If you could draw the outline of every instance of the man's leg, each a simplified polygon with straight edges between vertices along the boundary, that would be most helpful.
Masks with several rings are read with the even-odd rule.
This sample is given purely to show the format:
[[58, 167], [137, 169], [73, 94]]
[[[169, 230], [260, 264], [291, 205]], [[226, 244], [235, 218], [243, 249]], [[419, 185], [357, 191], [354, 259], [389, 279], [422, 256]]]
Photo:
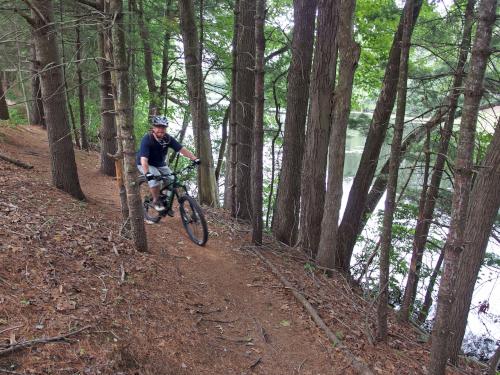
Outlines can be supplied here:
[[[159, 199], [160, 195], [160, 185], [159, 181], [155, 180], [151, 180], [147, 182], [150, 189], [152, 195], [154, 208], [158, 211], [163, 211], [165, 208], [162, 203]], [[156, 176], [160, 176], [161, 174], [159, 170], [155, 167], [151, 166], [149, 166], [149, 172], [154, 175]], [[141, 165], [138, 165], [138, 168], [141, 173], [144, 174], [144, 171]]]
[[[171, 190], [173, 189], [173, 186], [170, 186], [172, 183], [174, 179], [173, 180], [173, 176], [171, 176], [172, 173], [169, 167], [167, 166], [163, 166], [165, 167], [159, 167], [158, 169], [162, 176], [168, 176], [167, 185], [168, 189]], [[171, 206], [167, 213], [168, 215], [172, 217], [174, 216], [174, 212], [172, 208]]]

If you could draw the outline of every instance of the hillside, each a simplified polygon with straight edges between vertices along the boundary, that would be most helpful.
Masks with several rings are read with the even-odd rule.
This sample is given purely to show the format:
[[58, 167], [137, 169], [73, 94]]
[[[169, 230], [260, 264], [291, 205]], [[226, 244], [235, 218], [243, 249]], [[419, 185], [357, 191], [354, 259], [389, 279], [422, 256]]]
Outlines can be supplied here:
[[[191, 243], [184, 231], [178, 216], [147, 226], [150, 252], [136, 253], [127, 239], [120, 237], [120, 215], [118, 194], [114, 180], [98, 174], [98, 153], [76, 151], [80, 181], [88, 201], [80, 203], [51, 186], [46, 133], [38, 127], [24, 126], [15, 128], [0, 127], [0, 154], [33, 165], [33, 169], [24, 169], [0, 159], [0, 373], [25, 374], [355, 374], [352, 358], [346, 355], [347, 349], [379, 374], [426, 374], [429, 347], [413, 327], [396, 323], [393, 315], [390, 321], [390, 336], [388, 344], [374, 344], [372, 336], [375, 320], [374, 306], [368, 302], [340, 276], [329, 278], [313, 267], [305, 265], [305, 259], [301, 253], [276, 243], [269, 237], [262, 249], [257, 250], [250, 245], [250, 228], [234, 221], [222, 210], [207, 210], [210, 232], [209, 242], [203, 249]], [[265, 257], [314, 307], [331, 330], [346, 345], [345, 349], [332, 345], [291, 292], [254, 251]], [[23, 341], [58, 337], [62, 339], [51, 343], [40, 342], [12, 352], [7, 351]], [[480, 373], [476, 368], [449, 369], [449, 374]]]

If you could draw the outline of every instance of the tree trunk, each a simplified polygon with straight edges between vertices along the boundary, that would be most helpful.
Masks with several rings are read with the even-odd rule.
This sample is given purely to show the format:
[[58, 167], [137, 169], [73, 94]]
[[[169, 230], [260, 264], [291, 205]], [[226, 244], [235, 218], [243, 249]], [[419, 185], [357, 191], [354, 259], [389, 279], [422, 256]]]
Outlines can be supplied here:
[[302, 170], [301, 166], [303, 157], [305, 130], [309, 91], [310, 76], [312, 60], [317, 0], [294, 0], [294, 23], [291, 60], [288, 76], [287, 97], [287, 105], [283, 145], [283, 153], [281, 171], [277, 189], [276, 206], [273, 217], [272, 226], [274, 236], [280, 241], [291, 246], [296, 244], [298, 232], [300, 201], [300, 185]]
[[417, 318], [417, 323], [421, 325], [424, 323], [427, 318], [431, 306], [433, 301], [432, 295], [438, 275], [441, 268], [444, 257], [444, 250], [442, 250], [431, 275], [429, 281], [423, 303]]
[[134, 6], [134, 8], [138, 15], [139, 34], [140, 34], [144, 49], [144, 66], [147, 84], [150, 98], [149, 109], [149, 115], [158, 115], [162, 107], [162, 98], [159, 94], [159, 91], [155, 81], [153, 69], [153, 50], [150, 43], [150, 36], [148, 27], [144, 19], [144, 13], [143, 0], [139, 0], [138, 9]]
[[32, 107], [30, 111], [30, 124], [41, 125], [44, 129], [46, 126], [44, 116], [43, 103], [41, 95], [40, 79], [39, 72], [40, 71], [39, 66], [40, 64], [37, 57], [36, 51], [36, 47], [34, 41], [34, 33], [32, 30], [31, 55], [30, 65], [31, 81], [31, 87]]
[[326, 168], [333, 102], [333, 92], [335, 81], [336, 55], [337, 44], [336, 39], [338, 24], [338, 0], [320, 0], [318, 4], [318, 18], [317, 35], [310, 90], [310, 108], [308, 120], [304, 159], [302, 167], [303, 171], [301, 179], [300, 241], [301, 246], [315, 257], [319, 243], [324, 204]]
[[449, 349], [449, 356], [452, 362], [456, 363], [465, 331], [471, 302], [477, 277], [483, 262], [491, 230], [500, 206], [500, 195], [498, 189], [500, 185], [500, 120], [496, 127], [495, 133], [487, 151], [473, 187], [464, 237], [466, 241], [460, 260], [456, 285], [456, 300], [452, 308], [451, 319], [452, 324], [451, 328], [452, 336], [448, 341]]
[[80, 142], [81, 148], [85, 150], [89, 150], [89, 146], [87, 136], [86, 126], [85, 119], [85, 100], [83, 79], [82, 75], [81, 62], [81, 58], [82, 54], [81, 51], [82, 47], [80, 39], [80, 28], [79, 21], [77, 21], [76, 30], [76, 64], [78, 80], [78, 90], [79, 104], [80, 126]]
[[[390, 159], [387, 159], [370, 189], [365, 206], [363, 210], [361, 222], [358, 228], [358, 236], [361, 234], [366, 224], [382, 197], [387, 187], [388, 176]], [[409, 134], [402, 143], [400, 154], [401, 159], [403, 159], [410, 146], [421, 141], [427, 133], [427, 128], [431, 131], [438, 125], [439, 125], [449, 109], [445, 105], [441, 105], [429, 121]], [[448, 102], [449, 97], [447, 97], [444, 102]]]
[[401, 42], [401, 52], [397, 90], [397, 106], [393, 138], [391, 146], [389, 173], [383, 221], [383, 226], [380, 241], [380, 263], [379, 294], [377, 308], [377, 339], [380, 341], [387, 341], [388, 327], [387, 317], [388, 311], [388, 300], [390, 257], [390, 253], [392, 237], [392, 227], [395, 209], [395, 202], [397, 190], [398, 175], [400, 162], [400, 152], [405, 119], [409, 54], [410, 48], [411, 33], [413, 14], [413, 0], [407, 0], [405, 8], [404, 19]]
[[255, 29], [255, 40], [256, 44], [255, 53], [255, 90], [254, 117], [252, 157], [251, 171], [252, 201], [252, 242], [258, 246], [262, 245], [262, 240], [263, 220], [262, 216], [263, 196], [263, 139], [264, 105], [264, 62], [265, 40], [264, 34], [265, 14], [266, 0], [256, 0]]
[[[229, 118], [230, 110], [230, 106], [228, 106], [225, 112], [221, 127], [222, 128], [221, 143], [219, 150], [218, 158], [217, 163], [215, 170], [215, 177], [217, 182], [219, 181], [220, 175], [224, 161], [224, 156], [226, 153], [226, 147], [228, 138], [227, 134], [227, 130]], [[226, 164], [226, 175], [228, 169]]]
[[76, 146], [81, 148], [80, 137], [77, 128], [74, 114], [70, 98], [67, 80], [66, 71], [66, 66], [65, 47], [64, 38], [65, 34], [63, 31], [64, 20], [63, 17], [64, 13], [63, 4], [63, 0], [59, 0], [60, 30], [59, 28], [60, 34], [61, 47], [62, 67], [63, 79], [65, 91], [67, 105], [67, 109], [69, 113], [70, 117], [70, 126], [72, 130], [73, 134], [73, 141]]
[[36, 53], [40, 62], [40, 74], [42, 93], [46, 118], [49, 150], [51, 162], [52, 183], [56, 187], [68, 193], [77, 199], [84, 200], [85, 198], [80, 186], [77, 172], [77, 168], [69, 124], [66, 111], [67, 106], [64, 88], [64, 81], [56, 36], [57, 32], [53, 20], [53, 13], [52, 0], [33, 0], [33, 5], [39, 11], [32, 11], [31, 15], [34, 21], [34, 30]]
[[347, 127], [351, 106], [351, 100], [354, 75], [360, 54], [360, 46], [353, 40], [353, 20], [356, 1], [352, 0], [341, 0], [340, 6], [339, 29], [338, 33], [339, 75], [338, 82], [334, 92], [333, 105], [332, 125], [329, 143], [329, 156], [327, 190], [325, 201], [317, 260], [320, 265], [332, 269], [338, 261], [336, 257], [336, 250], [337, 246], [339, 213], [341, 205], [344, 164], [345, 158], [345, 148]]
[[479, 20], [471, 58], [470, 69], [465, 84], [463, 111], [455, 164], [455, 180], [450, 228], [445, 246], [444, 267], [439, 290], [436, 315], [432, 333], [431, 359], [428, 372], [432, 375], [441, 375], [445, 373], [446, 364], [448, 356], [448, 343], [451, 333], [450, 317], [453, 305], [456, 301], [455, 289], [457, 285], [460, 255], [465, 245], [465, 234], [470, 188], [472, 177], [472, 162], [475, 134], [479, 105], [483, 92], [483, 82], [488, 58], [491, 53], [490, 44], [496, 9], [496, 0], [482, 0], [479, 7]]
[[18, 81], [21, 88], [23, 100], [24, 102], [26, 114], [26, 118], [30, 118], [30, 107], [28, 102], [28, 98], [26, 94], [25, 84], [24, 82], [22, 66], [22, 57], [21, 49], [19, 41], [19, 36], [22, 35], [18, 32], [17, 25], [18, 24], [14, 24], [15, 37], [15, 41], [17, 52], [17, 69]]
[[[104, 17], [102, 22], [98, 27], [98, 41], [99, 55], [98, 64], [100, 96], [100, 104], [101, 126], [99, 131], [100, 147], [100, 171], [107, 176], [116, 176], [115, 161], [110, 155], [115, 155], [117, 151], [117, 142], [116, 137], [117, 131], [115, 122], [114, 99], [112, 86], [111, 71], [112, 63], [111, 65], [112, 52], [111, 50], [110, 21], [108, 17]], [[109, 11], [105, 7], [104, 0], [98, 0], [97, 4], [99, 10], [105, 14]]]
[[238, 33], [237, 52], [237, 56], [236, 111], [236, 170], [234, 181], [236, 185], [235, 208], [235, 216], [239, 218], [248, 220], [252, 218], [251, 195], [251, 186], [250, 169], [251, 165], [253, 137], [252, 132], [254, 121], [254, 83], [255, 41], [255, 0], [249, 0], [247, 1], [240, 1], [240, 6], [238, 18], [240, 22]]
[[208, 120], [208, 112], [201, 63], [199, 59], [199, 44], [195, 21], [193, 4], [192, 0], [179, 0], [182, 36], [184, 45], [185, 65], [190, 106], [192, 115], [194, 132], [197, 149], [196, 151], [198, 156], [202, 161], [198, 171], [198, 177], [199, 197], [200, 203], [209, 205], [214, 207], [218, 205], [217, 196], [217, 191], [211, 144], [210, 127]]
[[[160, 100], [163, 101], [162, 111], [165, 115], [167, 112], [167, 95], [168, 89], [167, 82], [169, 67], [169, 56], [171, 33], [170, 28], [166, 26], [164, 37], [162, 56], [162, 69], [160, 83], [159, 92]], [[171, 6], [172, 0], [165, 0], [165, 14], [166, 18], [170, 21], [172, 19], [172, 15]]]
[[[339, 241], [338, 250], [342, 261], [335, 267], [348, 274], [353, 249], [357, 238], [358, 231], [366, 201], [368, 191], [376, 169], [381, 148], [383, 144], [396, 97], [399, 69], [400, 51], [400, 43], [402, 35], [404, 17], [402, 16], [392, 44], [382, 86], [373, 116], [358, 169], [353, 181], [344, 215], [338, 230], [339, 234]], [[422, 4], [422, 0], [416, 0], [414, 4], [413, 17], [410, 29], [410, 38]], [[403, 9], [403, 14], [407, 11]]]
[[488, 372], [487, 375], [494, 375], [497, 373], [497, 369], [499, 365], [500, 361], [500, 344], [497, 343], [497, 347], [494, 354], [490, 359], [488, 364], [489, 366]]
[[449, 98], [449, 110], [446, 122], [442, 132], [440, 142], [430, 186], [423, 195], [420, 204], [422, 208], [419, 212], [413, 243], [413, 251], [406, 286], [400, 311], [399, 312], [399, 319], [406, 321], [409, 319], [410, 311], [415, 299], [423, 255], [439, 192], [439, 189], [448, 151], [449, 141], [451, 137], [454, 123], [457, 104], [461, 91], [465, 65], [470, 45], [475, 0], [468, 0], [465, 15], [465, 19], [463, 33], [456, 71], [451, 94]]
[[3, 89], [3, 85], [1, 75], [0, 76], [0, 119], [3, 120], [7, 120], [10, 118], [5, 94]]
[[236, 217], [237, 213], [236, 206], [236, 163], [237, 141], [236, 107], [237, 81], [237, 49], [239, 17], [239, 0], [235, 0], [234, 6], [232, 48], [231, 90], [230, 112], [229, 123], [229, 146], [227, 154], [227, 164], [225, 176], [224, 197], [224, 208], [231, 212], [232, 216]]
[[124, 32], [122, 2], [121, 0], [110, 0], [110, 14], [114, 21], [112, 31], [114, 74], [115, 80], [114, 82], [116, 95], [115, 98], [116, 117], [117, 125], [120, 129], [120, 139], [123, 148], [124, 170], [124, 176], [129, 212], [130, 226], [135, 247], [137, 251], [147, 251], [147, 241], [143, 215], [143, 209], [137, 182], [138, 174], [135, 158], [135, 143], [134, 130], [131, 118], [131, 113], [129, 91], [129, 82], [126, 52], [125, 37]]
[[[283, 126], [282, 122], [280, 118], [281, 114], [281, 108], [277, 94], [276, 90], [277, 82], [288, 72], [284, 71], [277, 75], [274, 80], [272, 85], [273, 91], [273, 96], [275, 111], [275, 121], [277, 125], [277, 128], [271, 142], [271, 171], [269, 191], [267, 201], [267, 205], [265, 227], [268, 228], [271, 215], [273, 211], [273, 202], [276, 167], [276, 145], [278, 137], [281, 135]], [[279, 181], [279, 175], [278, 178]]]

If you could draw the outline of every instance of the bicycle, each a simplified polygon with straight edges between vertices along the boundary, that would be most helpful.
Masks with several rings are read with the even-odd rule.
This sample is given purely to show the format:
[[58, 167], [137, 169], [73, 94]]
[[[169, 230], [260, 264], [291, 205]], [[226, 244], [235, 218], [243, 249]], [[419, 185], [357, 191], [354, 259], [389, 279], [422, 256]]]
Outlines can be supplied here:
[[196, 164], [193, 163], [178, 171], [173, 172], [169, 175], [155, 176], [155, 180], [160, 181], [160, 199], [163, 203], [165, 207], [164, 211], [157, 211], [153, 206], [153, 199], [145, 176], [141, 175], [139, 179], [139, 185], [144, 212], [144, 217], [147, 223], [157, 223], [164, 217], [168, 215], [168, 212], [173, 208], [174, 198], [178, 201], [180, 216], [184, 227], [190, 239], [196, 244], [200, 246], [204, 246], [208, 239], [208, 226], [202, 210], [197, 201], [189, 195], [187, 188], [180, 180], [178, 176], [186, 172], [195, 168]]

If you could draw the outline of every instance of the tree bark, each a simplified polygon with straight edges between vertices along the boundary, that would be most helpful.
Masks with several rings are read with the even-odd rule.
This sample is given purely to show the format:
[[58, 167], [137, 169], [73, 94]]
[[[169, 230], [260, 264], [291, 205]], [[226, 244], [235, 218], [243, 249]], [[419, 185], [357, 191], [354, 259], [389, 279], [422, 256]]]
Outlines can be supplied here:
[[85, 117], [85, 101], [84, 86], [81, 65], [81, 57], [82, 55], [81, 51], [82, 47], [80, 37], [80, 28], [79, 21], [77, 21], [76, 30], [76, 63], [78, 82], [79, 111], [80, 119], [80, 142], [81, 148], [85, 150], [89, 150], [89, 147], [87, 135]]
[[111, 70], [112, 65], [111, 60], [112, 59], [110, 27], [111, 24], [109, 19], [106, 15], [110, 9], [105, 8], [104, 0], [97, 0], [98, 9], [105, 15], [98, 27], [98, 41], [99, 55], [98, 64], [99, 78], [100, 106], [101, 126], [99, 131], [100, 147], [100, 171], [107, 176], [116, 176], [115, 161], [110, 155], [115, 155], [117, 151], [117, 142], [116, 138], [117, 132], [115, 121], [114, 100], [114, 96], [112, 87]]
[[[336, 267], [343, 272], [348, 273], [353, 249], [357, 238], [358, 231], [366, 201], [368, 191], [376, 169], [381, 148], [385, 138], [386, 132], [395, 101], [398, 81], [400, 53], [400, 43], [402, 35], [404, 17], [402, 16], [392, 44], [382, 86], [370, 126], [360, 163], [351, 188], [346, 208], [339, 229], [339, 241], [338, 250], [342, 260]], [[410, 38], [423, 1], [415, 0], [414, 5], [412, 22], [410, 28]], [[403, 9], [403, 14], [407, 11]]]
[[451, 319], [452, 324], [450, 330], [453, 334], [448, 341], [449, 349], [449, 356], [452, 362], [456, 364], [465, 332], [470, 306], [475, 285], [484, 257], [492, 227], [495, 221], [500, 204], [500, 195], [497, 190], [500, 185], [500, 120], [496, 127], [495, 133], [487, 151], [473, 187], [464, 237], [466, 241], [460, 260], [456, 285], [456, 300], [452, 308]]
[[294, 0], [294, 23], [291, 61], [288, 75], [287, 98], [287, 108], [286, 112], [283, 145], [282, 165], [277, 189], [276, 206], [273, 217], [272, 226], [274, 236], [280, 241], [291, 246], [297, 244], [300, 202], [300, 186], [305, 135], [305, 130], [308, 102], [310, 78], [312, 61], [317, 0]]
[[389, 173], [383, 221], [383, 226], [380, 241], [380, 263], [379, 294], [377, 306], [377, 340], [382, 341], [387, 341], [388, 327], [387, 317], [388, 311], [388, 300], [390, 257], [390, 253], [392, 237], [392, 227], [395, 209], [395, 202], [397, 190], [398, 175], [400, 162], [400, 152], [405, 119], [409, 54], [410, 48], [411, 33], [413, 14], [413, 0], [407, 0], [405, 8], [404, 19], [401, 42], [401, 54], [399, 66], [399, 73], [397, 89], [397, 106], [393, 138], [391, 146]]
[[266, 0], [256, 0], [255, 29], [255, 40], [256, 44], [255, 53], [255, 92], [254, 115], [253, 140], [251, 172], [252, 200], [252, 242], [258, 246], [262, 245], [262, 240], [263, 220], [262, 216], [263, 196], [263, 150], [264, 94], [264, 62], [265, 40], [264, 34], [265, 14]]
[[[163, 107], [162, 103], [163, 97], [160, 93], [154, 77], [153, 66], [154, 68], [153, 59], [153, 49], [150, 43], [150, 33], [144, 18], [144, 13], [143, 0], [139, 0], [138, 5], [138, 9], [134, 4], [134, 8], [138, 16], [139, 35], [140, 34], [144, 49], [144, 65], [146, 80], [150, 97], [149, 110], [149, 115], [158, 115]], [[168, 58], [167, 63], [168, 65]]]
[[208, 120], [208, 109], [204, 85], [201, 62], [199, 59], [199, 44], [194, 15], [194, 8], [192, 0], [179, 0], [182, 36], [184, 45], [185, 65], [189, 98], [196, 144], [196, 151], [202, 162], [198, 170], [198, 176], [199, 198], [200, 203], [215, 207], [218, 206], [217, 191], [211, 144], [210, 127]]
[[232, 49], [231, 89], [230, 113], [229, 122], [229, 146], [227, 154], [227, 164], [225, 177], [224, 204], [224, 208], [231, 212], [232, 216], [236, 217], [237, 213], [236, 206], [236, 170], [237, 134], [236, 111], [237, 77], [237, 49], [239, 17], [239, 0], [235, 0], [234, 5]]
[[347, 125], [351, 107], [351, 100], [354, 76], [360, 53], [360, 46], [353, 40], [353, 20], [356, 0], [341, 0], [338, 37], [339, 69], [339, 76], [337, 86], [334, 91], [332, 123], [329, 144], [329, 156], [327, 190], [325, 201], [317, 260], [320, 265], [332, 269], [338, 261], [336, 255], [338, 232], [339, 211], [341, 206]]
[[421, 208], [417, 222], [413, 243], [413, 250], [402, 304], [398, 315], [400, 320], [405, 321], [409, 319], [411, 307], [415, 300], [416, 293], [422, 261], [424, 251], [434, 211], [435, 206], [439, 193], [439, 189], [448, 151], [449, 143], [452, 133], [458, 99], [462, 90], [462, 85], [464, 73], [464, 69], [471, 41], [471, 34], [473, 22], [475, 0], [468, 0], [465, 12], [465, 19], [463, 33], [456, 71], [448, 105], [449, 109], [446, 122], [441, 134], [441, 139], [432, 176], [430, 185], [427, 190], [422, 196], [420, 203]]
[[254, 122], [254, 78], [255, 46], [255, 0], [239, 1], [240, 7], [238, 17], [240, 24], [238, 31], [237, 54], [237, 67], [236, 100], [235, 104], [236, 110], [236, 166], [234, 182], [236, 185], [236, 189], [234, 213], [236, 217], [247, 220], [252, 219], [251, 186], [251, 166], [253, 137], [252, 130]]
[[144, 223], [143, 210], [139, 192], [139, 187], [137, 183], [138, 173], [135, 158], [135, 141], [133, 124], [131, 120], [131, 113], [129, 91], [129, 83], [123, 17], [122, 0], [110, 0], [110, 14], [114, 21], [112, 29], [114, 82], [116, 95], [115, 98], [116, 117], [117, 125], [120, 129], [120, 139], [123, 149], [124, 171], [124, 176], [129, 212], [130, 227], [135, 248], [138, 251], [147, 251], [147, 241]]
[[34, 30], [36, 53], [40, 62], [40, 75], [43, 101], [46, 119], [51, 167], [52, 182], [55, 187], [68, 193], [77, 199], [84, 200], [85, 198], [80, 186], [77, 172], [77, 168], [69, 124], [66, 110], [67, 106], [64, 88], [64, 81], [56, 35], [57, 33], [53, 19], [53, 11], [52, 0], [34, 0], [33, 5], [38, 11], [32, 11], [31, 16], [35, 23]]
[[310, 90], [310, 108], [308, 120], [304, 159], [302, 167], [303, 171], [301, 179], [300, 222], [300, 245], [315, 257], [319, 243], [324, 203], [326, 166], [331, 123], [331, 116], [333, 105], [333, 94], [335, 79], [338, 19], [338, 0], [320, 0], [318, 4], [318, 18], [317, 35]]
[[491, 53], [490, 45], [496, 9], [496, 0], [482, 0], [479, 6], [479, 20], [471, 58], [470, 69], [465, 83], [464, 100], [464, 108], [461, 121], [455, 166], [455, 179], [450, 228], [445, 246], [444, 267], [438, 295], [437, 310], [432, 335], [431, 356], [429, 370], [430, 375], [444, 375], [448, 356], [448, 343], [451, 333], [450, 317], [455, 301], [460, 255], [465, 245], [465, 234], [470, 188], [472, 177], [472, 160], [476, 127], [479, 105], [483, 92], [483, 82], [488, 58]]
[[[162, 110], [165, 115], [167, 111], [167, 96], [168, 90], [167, 81], [169, 69], [169, 54], [170, 46], [171, 32], [168, 26], [165, 31], [164, 37], [164, 41], [162, 55], [162, 69], [160, 82], [159, 93], [160, 99], [163, 103]], [[165, 0], [165, 15], [168, 20], [171, 20], [172, 16], [172, 12], [171, 8], [172, 0]]]
[[63, 1], [59, 0], [60, 30], [59, 28], [60, 34], [61, 47], [62, 69], [63, 79], [65, 91], [67, 107], [68, 112], [70, 116], [70, 126], [72, 130], [73, 134], [73, 139], [74, 143], [77, 147], [81, 148], [79, 133], [76, 126], [76, 122], [70, 98], [66, 74], [66, 66], [65, 45], [64, 40], [65, 34], [63, 31], [64, 20], [63, 18], [64, 12], [63, 5]]
[[3, 88], [2, 78], [0, 74], [0, 119], [3, 120], [7, 120], [10, 118], [5, 94]]
[[31, 55], [30, 65], [31, 81], [31, 97], [32, 103], [30, 113], [30, 124], [34, 124], [42, 126], [44, 128], [46, 128], [45, 120], [44, 116], [43, 103], [41, 95], [41, 91], [39, 70], [39, 62], [36, 53], [36, 47], [34, 41], [34, 33], [32, 30]]

